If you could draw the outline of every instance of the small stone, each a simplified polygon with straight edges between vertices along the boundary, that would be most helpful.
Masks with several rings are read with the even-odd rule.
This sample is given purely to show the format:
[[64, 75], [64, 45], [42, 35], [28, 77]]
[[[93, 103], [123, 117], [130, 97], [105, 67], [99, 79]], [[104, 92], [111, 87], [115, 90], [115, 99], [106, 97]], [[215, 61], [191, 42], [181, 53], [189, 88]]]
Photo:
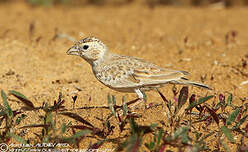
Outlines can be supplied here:
[[14, 75], [16, 73], [14, 71], [10, 69], [5, 75], [10, 76], [10, 75]]

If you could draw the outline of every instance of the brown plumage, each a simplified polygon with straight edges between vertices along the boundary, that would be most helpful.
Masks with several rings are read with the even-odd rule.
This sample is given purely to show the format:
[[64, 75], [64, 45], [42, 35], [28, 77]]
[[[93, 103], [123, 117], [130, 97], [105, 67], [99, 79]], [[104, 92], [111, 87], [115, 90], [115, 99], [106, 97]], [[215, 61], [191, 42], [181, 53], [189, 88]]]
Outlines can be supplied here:
[[188, 72], [182, 71], [173, 70], [160, 67], [154, 64], [148, 62], [144, 60], [133, 57], [119, 55], [111, 53], [105, 45], [98, 39], [94, 37], [89, 37], [79, 41], [72, 47], [67, 51], [67, 54], [72, 55], [78, 55], [84, 59], [92, 66], [92, 70], [96, 78], [103, 84], [107, 86], [112, 89], [123, 92], [136, 92], [140, 99], [144, 98], [142, 92], [161, 87], [168, 83], [173, 84], [177, 84], [192, 85], [203, 88], [210, 89], [207, 85], [191, 81], [185, 78], [188, 74]]

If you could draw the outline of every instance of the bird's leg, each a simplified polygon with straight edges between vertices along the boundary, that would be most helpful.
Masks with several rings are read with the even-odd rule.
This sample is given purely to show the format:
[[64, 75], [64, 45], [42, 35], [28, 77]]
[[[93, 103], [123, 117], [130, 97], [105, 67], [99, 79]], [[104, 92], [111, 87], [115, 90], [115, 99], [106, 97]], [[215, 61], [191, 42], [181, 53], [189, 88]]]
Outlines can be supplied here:
[[146, 100], [145, 100], [143, 92], [139, 89], [135, 89], [136, 94], [138, 95], [139, 101], [138, 103], [131, 107], [134, 107], [139, 104], [139, 103], [143, 101], [145, 105], [145, 109], [147, 109]]

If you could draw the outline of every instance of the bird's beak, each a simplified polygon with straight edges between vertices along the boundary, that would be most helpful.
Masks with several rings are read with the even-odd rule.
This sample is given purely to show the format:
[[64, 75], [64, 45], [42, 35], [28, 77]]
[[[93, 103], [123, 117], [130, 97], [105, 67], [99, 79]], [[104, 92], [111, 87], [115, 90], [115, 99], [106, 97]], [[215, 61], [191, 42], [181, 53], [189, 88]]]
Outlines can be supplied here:
[[80, 54], [79, 50], [74, 47], [71, 47], [67, 52], [68, 55], [80, 55]]

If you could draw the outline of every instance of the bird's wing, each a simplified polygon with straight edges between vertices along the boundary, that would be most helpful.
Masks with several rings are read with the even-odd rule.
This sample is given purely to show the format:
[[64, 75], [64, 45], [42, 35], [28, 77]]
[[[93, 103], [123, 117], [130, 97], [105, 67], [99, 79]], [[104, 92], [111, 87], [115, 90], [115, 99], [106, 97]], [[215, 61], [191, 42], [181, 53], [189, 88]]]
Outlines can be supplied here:
[[178, 80], [185, 77], [188, 73], [184, 71], [179, 71], [167, 69], [162, 68], [155, 66], [151, 66], [153, 67], [149, 67], [135, 68], [134, 71], [133, 75], [135, 78], [136, 79], [143, 83], [144, 83], [144, 85], [148, 84], [166, 83]]
[[[163, 68], [160, 67], [156, 65], [145, 61], [141, 59], [123, 56], [119, 56], [115, 59], [111, 60], [111, 64], [107, 64], [106, 68], [103, 73], [105, 73], [105, 80], [99, 80], [106, 85], [107, 85], [112, 88], [119, 89], [132, 88], [141, 87], [145, 87], [162, 86], [163, 84], [170, 83], [192, 85], [204, 88], [211, 89], [211, 88], [206, 85], [199, 83], [191, 81], [190, 81], [184, 77], [189, 74], [188, 72], [184, 71], [180, 71]], [[113, 78], [111, 79], [107, 79], [111, 77]]]
[[179, 71], [162, 68], [158, 66], [140, 59], [134, 58], [130, 58], [120, 61], [119, 59], [117, 66], [112, 67], [114, 66], [108, 67], [111, 69], [115, 68], [119, 69], [117, 70], [118, 72], [114, 75], [119, 76], [119, 80], [118, 78], [114, 79], [117, 80], [114, 82], [116, 82], [114, 86], [118, 88], [123, 87], [140, 87], [148, 85], [152, 85], [163, 84], [170, 82], [172, 82], [182, 78], [188, 74], [187, 72], [183, 71]]

